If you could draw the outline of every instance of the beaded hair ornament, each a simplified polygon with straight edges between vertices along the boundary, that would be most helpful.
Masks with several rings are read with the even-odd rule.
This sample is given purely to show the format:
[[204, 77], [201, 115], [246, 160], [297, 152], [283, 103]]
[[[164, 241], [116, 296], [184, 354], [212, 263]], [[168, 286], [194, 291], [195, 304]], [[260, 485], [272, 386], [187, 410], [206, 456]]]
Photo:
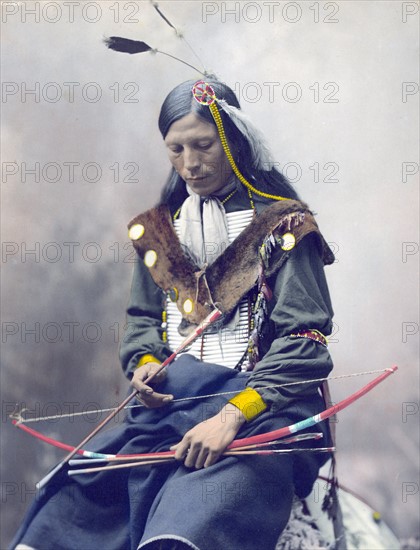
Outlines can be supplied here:
[[[258, 168], [265, 163], [271, 161], [265, 160], [267, 156], [258, 154], [258, 149], [255, 145], [259, 136], [259, 132], [248, 123], [247, 126], [242, 120], [242, 124], [238, 124], [238, 117], [241, 121], [244, 117], [240, 116], [234, 112], [240, 110], [231, 106], [224, 100], [218, 100], [212, 87], [204, 81], [200, 80], [195, 83], [192, 89], [192, 94], [194, 98], [199, 104], [208, 106], [215, 122], [224, 151], [233, 171], [239, 180], [248, 190], [260, 196], [275, 200], [287, 200], [286, 197], [265, 193], [257, 189], [249, 183], [239, 170], [234, 159], [230, 149], [217, 103], [221, 105], [222, 109], [226, 112], [240, 132], [242, 133], [249, 143]], [[259, 144], [264, 143], [262, 140]], [[264, 145], [263, 148], [268, 150]]]
[[[198, 80], [192, 88], [192, 95], [199, 104], [208, 106], [214, 119], [223, 148], [234, 173], [242, 184], [247, 188], [248, 194], [252, 193], [273, 200], [287, 200], [287, 197], [269, 194], [261, 191], [254, 187], [243, 175], [237, 166], [230, 149], [219, 108], [223, 110], [250, 145], [253, 160], [256, 168], [260, 170], [267, 170], [273, 163], [269, 149], [261, 132], [254, 126], [250, 120], [240, 109], [228, 104], [226, 100], [217, 98], [213, 88], [203, 80]], [[134, 54], [146, 52], [160, 53], [186, 65], [201, 73], [204, 77], [209, 76], [207, 72], [201, 70], [180, 58], [166, 52], [153, 48], [144, 42], [114, 36], [105, 39], [106, 46], [113, 50], [125, 53]], [[200, 62], [202, 64], [201, 60], [182, 34], [176, 28], [162, 12], [159, 8], [157, 2], [152, 1], [151, 4], [162, 19], [174, 30], [176, 35], [184, 41]]]

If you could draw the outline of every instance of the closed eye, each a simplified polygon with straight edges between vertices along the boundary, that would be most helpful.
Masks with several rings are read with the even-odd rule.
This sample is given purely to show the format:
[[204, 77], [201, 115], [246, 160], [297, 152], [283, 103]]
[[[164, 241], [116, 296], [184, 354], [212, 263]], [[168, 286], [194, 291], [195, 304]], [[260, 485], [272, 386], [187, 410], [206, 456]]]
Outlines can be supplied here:
[[182, 152], [182, 148], [181, 146], [177, 146], [173, 145], [175, 146], [170, 146], [168, 147], [170, 151], [171, 152], [175, 154], [180, 154]]
[[196, 146], [200, 149], [202, 150], [206, 150], [211, 148], [213, 144], [213, 141], [206, 141], [204, 142], [198, 142]]

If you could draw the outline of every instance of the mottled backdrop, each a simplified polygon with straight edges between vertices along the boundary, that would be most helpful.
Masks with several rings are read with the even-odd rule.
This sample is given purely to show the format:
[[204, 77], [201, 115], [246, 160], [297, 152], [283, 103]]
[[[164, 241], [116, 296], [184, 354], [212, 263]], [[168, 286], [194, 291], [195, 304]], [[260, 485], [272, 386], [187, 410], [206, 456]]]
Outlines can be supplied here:
[[[156, 203], [169, 168], [156, 123], [160, 104], [173, 85], [200, 74], [159, 54], [124, 55], [106, 50], [102, 42], [104, 36], [121, 35], [141, 40], [196, 65], [201, 62], [146, 1], [2, 2], [2, 344], [1, 369], [2, 395], [2, 549], [6, 546], [34, 492], [34, 485], [52, 466], [62, 454], [14, 429], [7, 418], [19, 402], [40, 416], [82, 411], [81, 417], [40, 423], [33, 426], [64, 441], [76, 443], [99, 419], [93, 408], [112, 406], [124, 397], [128, 386], [119, 369], [118, 353], [130, 283], [133, 258], [125, 226], [134, 215]], [[327, 270], [336, 314], [331, 346], [337, 375], [385, 368], [397, 363], [400, 371], [338, 418], [339, 473], [341, 481], [368, 499], [400, 537], [418, 533], [419, 497], [418, 245], [419, 97], [418, 50], [418, 6], [417, 2], [359, 1], [331, 2], [208, 2], [169, 1], [158, 4], [186, 38], [207, 67], [237, 90], [244, 109], [266, 134], [279, 165], [316, 212], [324, 234], [336, 252], [337, 262]], [[332, 382], [333, 395], [337, 401], [368, 381], [371, 375]]]

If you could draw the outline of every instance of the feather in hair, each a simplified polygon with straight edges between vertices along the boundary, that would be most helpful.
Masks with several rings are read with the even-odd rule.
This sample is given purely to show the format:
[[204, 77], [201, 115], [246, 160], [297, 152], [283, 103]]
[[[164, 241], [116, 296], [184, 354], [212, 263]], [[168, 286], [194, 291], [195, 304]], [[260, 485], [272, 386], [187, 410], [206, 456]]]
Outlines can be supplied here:
[[140, 41], [133, 40], [121, 37], [112, 36], [105, 39], [104, 42], [108, 48], [117, 51], [132, 54], [140, 53], [153, 50], [149, 45], [144, 42]]
[[240, 109], [230, 105], [224, 100], [217, 100], [218, 105], [224, 110], [238, 129], [247, 140], [250, 146], [255, 166], [259, 169], [267, 171], [273, 167], [273, 159], [269, 147], [263, 134]]
[[205, 75], [206, 73], [205, 66], [203, 62], [198, 54], [187, 40], [182, 32], [178, 30], [175, 26], [162, 11], [159, 7], [158, 3], [154, 0], [150, 0], [151, 4], [159, 15], [174, 31], [177, 37], [183, 40], [184, 42], [193, 54], [203, 68], [203, 71], [198, 71]]
[[151, 1], [151, 3], [156, 11], [165, 22], [178, 34], [178, 30], [176, 28], [163, 13], [159, 8], [159, 6], [157, 2], [153, 1]]
[[159, 53], [176, 60], [193, 69], [204, 76], [206, 75], [197, 68], [184, 60], [166, 52], [153, 48], [144, 42], [113, 36], [104, 39], [104, 42], [107, 47], [115, 51], [131, 54], [141, 53], [149, 51], [155, 54]]

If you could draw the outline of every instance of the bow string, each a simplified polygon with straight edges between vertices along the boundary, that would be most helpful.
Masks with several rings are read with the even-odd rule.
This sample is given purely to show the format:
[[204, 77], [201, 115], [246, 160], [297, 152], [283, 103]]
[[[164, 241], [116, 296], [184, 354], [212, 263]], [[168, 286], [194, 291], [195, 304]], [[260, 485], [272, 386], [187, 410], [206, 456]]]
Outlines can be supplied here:
[[[397, 365], [378, 372], [382, 373], [358, 390], [334, 405], [313, 416], [276, 430], [269, 432], [235, 440], [227, 447], [227, 451], [232, 451], [243, 447], [258, 446], [273, 442], [294, 434], [304, 429], [311, 427], [320, 422], [328, 419], [349, 406], [357, 400], [366, 394], [392, 374], [398, 370]], [[83, 456], [90, 459], [104, 459], [108, 460], [116, 458], [139, 458], [160, 459], [174, 456], [175, 451], [164, 451], [147, 453], [120, 455], [113, 455], [95, 452], [69, 445], [47, 436], [25, 425], [25, 420], [21, 418], [18, 413], [11, 414], [12, 420], [12, 424], [34, 437], [44, 442], [69, 452]], [[333, 452], [333, 447], [328, 449]]]

